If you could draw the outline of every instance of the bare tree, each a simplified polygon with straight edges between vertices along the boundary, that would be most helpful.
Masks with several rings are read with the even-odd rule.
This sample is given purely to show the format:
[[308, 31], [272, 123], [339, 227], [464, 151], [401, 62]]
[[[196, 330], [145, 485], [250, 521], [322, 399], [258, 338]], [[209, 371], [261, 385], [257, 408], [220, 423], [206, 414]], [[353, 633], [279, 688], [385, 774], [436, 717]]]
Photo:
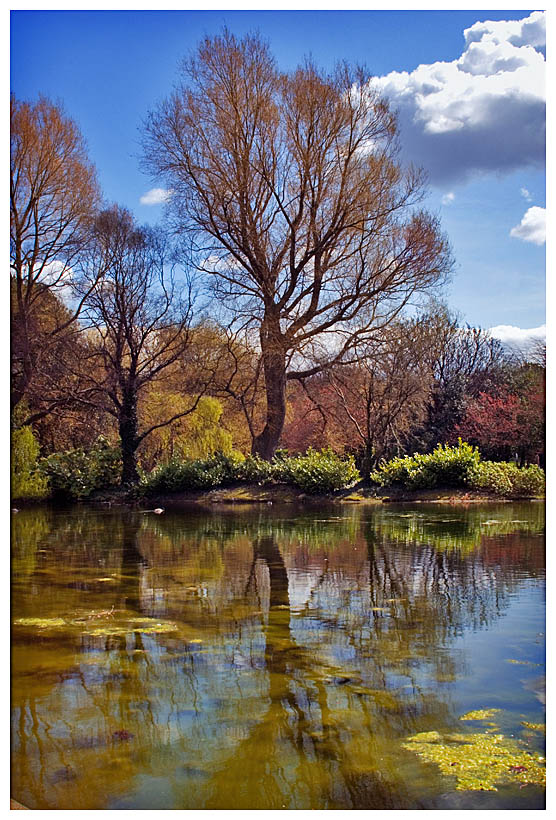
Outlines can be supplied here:
[[130, 486], [138, 481], [136, 452], [140, 444], [151, 432], [193, 412], [207, 384], [196, 385], [197, 392], [186, 409], [163, 417], [142, 430], [138, 416], [138, 401], [146, 387], [163, 378], [167, 369], [186, 357], [190, 340], [194, 298], [191, 281], [186, 278], [180, 289], [181, 297], [177, 298], [174, 274], [175, 263], [166, 236], [153, 229], [136, 227], [129, 212], [116, 206], [100, 213], [95, 225], [95, 240], [89, 263], [90, 275], [85, 284], [87, 291], [81, 323], [88, 340], [89, 395], [82, 403], [103, 409], [117, 419], [122, 451], [122, 483]]
[[366, 73], [341, 65], [329, 76], [308, 62], [289, 75], [278, 70], [266, 45], [255, 35], [239, 40], [226, 31], [222, 36], [204, 39], [194, 57], [183, 65], [184, 82], [146, 121], [145, 164], [167, 181], [172, 193], [170, 208], [177, 228], [195, 237], [200, 268], [211, 275], [221, 309], [231, 311], [239, 324], [252, 326], [258, 335], [266, 395], [266, 417], [263, 430], [253, 436], [253, 452], [270, 459], [280, 438], [286, 412], [285, 391], [287, 379], [301, 379], [346, 359], [361, 336], [370, 336], [397, 316], [413, 296], [440, 282], [451, 268], [451, 253], [435, 218], [415, 208], [423, 193], [423, 176], [413, 169], [403, 170], [397, 161], [396, 122], [385, 101], [370, 87]]
[[[72, 327], [82, 307], [83, 297], [73, 301], [72, 306], [64, 312], [50, 313], [56, 320], [45, 323], [41, 320], [54, 296], [69, 292], [76, 277], [80, 254], [88, 240], [96, 206], [100, 200], [95, 170], [88, 159], [84, 142], [76, 123], [64, 115], [60, 107], [41, 96], [35, 104], [18, 101], [12, 96], [11, 103], [10, 250], [10, 267], [14, 289], [13, 306], [12, 409], [19, 404], [28, 391], [31, 381], [40, 370], [52, 347]], [[52, 406], [60, 405], [60, 396], [52, 397]], [[40, 412], [48, 412], [45, 403]]]
[[430, 328], [419, 319], [392, 324], [386, 329], [381, 339], [370, 348], [366, 345], [360, 349], [360, 361], [355, 365], [329, 370], [327, 379], [332, 399], [325, 413], [334, 421], [337, 428], [343, 432], [346, 443], [351, 442], [350, 449], [358, 449], [361, 455], [362, 470], [367, 473], [382, 459], [402, 454], [410, 434], [423, 418], [432, 383], [432, 370], [426, 358], [432, 341]]

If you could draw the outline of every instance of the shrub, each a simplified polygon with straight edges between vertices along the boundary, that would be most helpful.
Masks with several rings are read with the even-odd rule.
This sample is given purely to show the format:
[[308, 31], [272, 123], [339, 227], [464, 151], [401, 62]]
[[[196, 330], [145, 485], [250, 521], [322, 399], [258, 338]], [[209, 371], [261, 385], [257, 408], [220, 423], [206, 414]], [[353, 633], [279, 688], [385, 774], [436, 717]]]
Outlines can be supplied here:
[[266, 483], [271, 481], [275, 471], [275, 466], [274, 462], [269, 462], [262, 459], [258, 456], [248, 455], [242, 462], [238, 463], [235, 474], [238, 481], [262, 483]]
[[530, 466], [519, 469], [517, 475], [514, 480], [513, 495], [517, 497], [544, 496], [546, 491], [546, 478], [544, 470], [539, 465], [530, 465]]
[[210, 489], [239, 481], [263, 483], [278, 481], [289, 483], [309, 493], [328, 492], [350, 486], [361, 478], [352, 459], [342, 460], [330, 450], [316, 451], [310, 449], [306, 455], [290, 458], [280, 455], [270, 463], [255, 456], [246, 457], [233, 453], [226, 455], [219, 453], [207, 459], [184, 461], [174, 460], [156, 468], [142, 480], [141, 491], [147, 494]]
[[438, 487], [467, 487], [480, 461], [480, 454], [477, 449], [459, 439], [458, 446], [438, 445], [433, 452], [422, 454], [416, 453], [412, 456], [399, 457], [383, 463], [370, 476], [372, 481], [382, 486], [400, 485], [408, 489], [428, 489]]
[[484, 461], [479, 464], [472, 477], [470, 484], [474, 489], [481, 490], [497, 495], [515, 497], [527, 497], [543, 495], [545, 491], [545, 472], [536, 465], [520, 468], [512, 462], [500, 462]]
[[213, 488], [234, 482], [241, 470], [242, 457], [233, 452], [229, 455], [218, 453], [206, 459], [183, 461], [175, 459], [156, 468], [142, 480], [142, 490], [148, 493], [167, 492], [177, 492], [191, 490], [203, 490]]
[[41, 499], [47, 497], [49, 490], [48, 480], [38, 468], [39, 445], [34, 436], [32, 430], [28, 425], [12, 432], [11, 437], [11, 493], [13, 499]]
[[343, 460], [328, 447], [318, 452], [310, 448], [305, 455], [287, 458], [280, 457], [273, 462], [273, 473], [275, 479], [295, 486], [308, 493], [325, 493], [349, 487], [359, 481], [361, 477], [356, 467], [352, 455]]
[[119, 448], [113, 446], [101, 435], [89, 451], [78, 449], [62, 452], [54, 453], [42, 460], [40, 467], [43, 474], [48, 477], [53, 494], [57, 496], [79, 499], [89, 497], [94, 490], [108, 488], [115, 486], [119, 483], [121, 472], [121, 457]]

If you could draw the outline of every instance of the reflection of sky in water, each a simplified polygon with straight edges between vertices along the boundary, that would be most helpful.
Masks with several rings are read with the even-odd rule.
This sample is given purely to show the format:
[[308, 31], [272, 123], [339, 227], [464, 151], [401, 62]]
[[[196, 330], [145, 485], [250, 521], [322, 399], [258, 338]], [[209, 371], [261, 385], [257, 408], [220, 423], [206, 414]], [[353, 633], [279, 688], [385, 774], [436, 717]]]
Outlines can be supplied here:
[[[457, 717], [469, 710], [493, 705], [503, 709], [501, 729], [520, 733], [521, 721], [542, 722], [542, 706], [536, 695], [541, 668], [508, 660], [543, 663], [544, 564], [541, 505], [506, 505], [468, 510], [349, 509], [344, 516], [306, 513], [285, 519], [275, 512], [207, 515], [170, 513], [158, 520], [130, 513], [21, 514], [14, 523], [14, 747], [16, 796], [33, 806], [140, 808], [434, 808], [447, 783], [399, 748], [404, 738], [419, 731], [463, 729]], [[67, 628], [17, 627], [17, 620], [31, 616], [68, 622]], [[515, 807], [527, 807], [528, 796], [521, 793]], [[100, 613], [88, 623], [87, 612]]]

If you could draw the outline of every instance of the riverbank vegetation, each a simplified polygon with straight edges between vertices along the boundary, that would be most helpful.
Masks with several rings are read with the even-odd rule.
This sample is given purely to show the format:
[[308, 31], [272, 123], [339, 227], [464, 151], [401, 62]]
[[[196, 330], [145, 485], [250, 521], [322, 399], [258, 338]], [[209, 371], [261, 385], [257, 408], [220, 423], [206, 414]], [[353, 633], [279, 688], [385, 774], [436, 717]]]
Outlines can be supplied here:
[[174, 94], [147, 117], [144, 136], [144, 167], [167, 185], [167, 215], [162, 226], [142, 226], [121, 206], [104, 202], [78, 126], [59, 106], [42, 97], [36, 103], [11, 99], [12, 490], [13, 499], [63, 498], [84, 499], [109, 489], [128, 497], [195, 491], [245, 483], [286, 484], [308, 494], [332, 493], [364, 481], [370, 486], [408, 489], [465, 488], [515, 498], [543, 493], [545, 358], [540, 342], [523, 354], [509, 351], [482, 329], [468, 326], [442, 302], [442, 287], [454, 267], [449, 244], [436, 218], [422, 210], [423, 174], [399, 162], [397, 120], [380, 95], [361, 91], [368, 77], [345, 66], [327, 75], [309, 61], [290, 74], [279, 71], [266, 45], [255, 35], [239, 40], [228, 33], [205, 40], [186, 67]]
[[318, 452], [311, 448], [304, 454], [290, 456], [280, 450], [271, 461], [233, 451], [228, 454], [219, 452], [202, 459], [173, 459], [141, 474], [139, 482], [118, 496], [121, 472], [121, 453], [101, 436], [90, 450], [77, 449], [38, 458], [38, 446], [27, 426], [12, 435], [17, 467], [12, 476], [12, 493], [15, 499], [35, 499], [81, 500], [112, 491], [121, 501], [213, 490], [218, 488], [263, 486], [269, 489], [283, 485], [293, 488], [301, 494], [327, 495], [359, 485], [370, 491], [391, 488], [411, 491], [446, 490], [469, 490], [496, 497], [523, 498], [543, 496], [545, 491], [545, 472], [537, 465], [519, 467], [513, 462], [482, 461], [478, 449], [460, 440], [457, 446], [440, 445], [431, 453], [400, 457], [382, 462], [376, 470], [363, 477], [357, 467], [353, 455], [340, 456], [328, 447]]

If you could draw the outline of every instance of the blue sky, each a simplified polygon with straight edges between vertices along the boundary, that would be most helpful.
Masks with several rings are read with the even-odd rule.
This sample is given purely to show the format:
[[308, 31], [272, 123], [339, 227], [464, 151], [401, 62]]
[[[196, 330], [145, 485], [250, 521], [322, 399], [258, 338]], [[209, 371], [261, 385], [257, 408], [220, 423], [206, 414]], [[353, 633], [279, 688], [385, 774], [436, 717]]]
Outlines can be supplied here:
[[19, 99], [33, 99], [40, 93], [62, 102], [67, 113], [79, 123], [95, 163], [106, 200], [130, 207], [140, 222], [155, 222], [162, 218], [162, 205], [141, 203], [141, 198], [160, 185], [139, 170], [141, 124], [149, 110], [171, 91], [180, 63], [205, 34], [218, 34], [224, 25], [238, 35], [257, 30], [268, 42], [281, 68], [292, 69], [309, 53], [324, 68], [342, 59], [365, 64], [399, 113], [403, 156], [426, 168], [430, 181], [429, 210], [439, 214], [453, 247], [457, 267], [447, 293], [448, 302], [471, 324], [494, 329], [501, 338], [520, 340], [524, 331], [541, 328], [545, 322], [544, 15], [539, 12], [514, 11], [299, 11], [163, 11], [16, 11], [11, 13], [11, 89]]

